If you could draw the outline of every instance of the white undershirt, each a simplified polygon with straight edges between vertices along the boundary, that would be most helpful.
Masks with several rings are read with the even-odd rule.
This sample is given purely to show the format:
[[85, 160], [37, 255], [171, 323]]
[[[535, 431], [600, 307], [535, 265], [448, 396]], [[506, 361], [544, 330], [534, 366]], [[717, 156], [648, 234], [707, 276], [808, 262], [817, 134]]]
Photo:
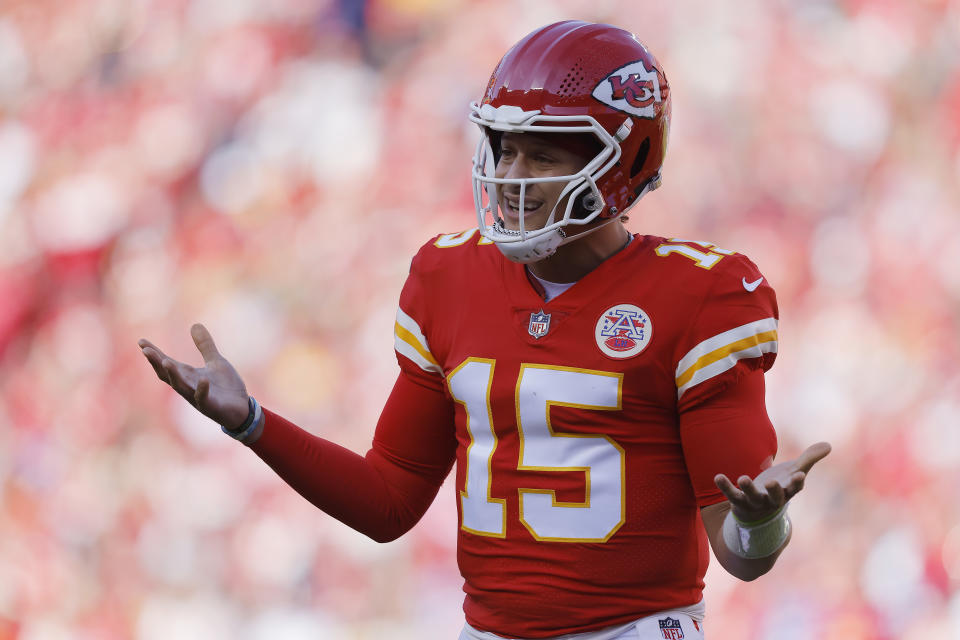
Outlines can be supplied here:
[[[566, 283], [556, 283], [545, 280], [536, 275], [532, 270], [528, 269], [528, 273], [540, 283], [544, 290], [544, 294], [545, 302], [548, 302], [563, 293], [575, 284], [577, 281]], [[634, 239], [632, 233], [626, 243], [621, 249], [626, 248]]]
[[530, 275], [538, 281], [542, 286], [544, 290], [544, 294], [545, 302], [548, 302], [563, 293], [575, 284], [576, 284], [576, 281], [568, 283], [556, 283], [545, 280], [537, 276], [531, 271], [529, 271]]

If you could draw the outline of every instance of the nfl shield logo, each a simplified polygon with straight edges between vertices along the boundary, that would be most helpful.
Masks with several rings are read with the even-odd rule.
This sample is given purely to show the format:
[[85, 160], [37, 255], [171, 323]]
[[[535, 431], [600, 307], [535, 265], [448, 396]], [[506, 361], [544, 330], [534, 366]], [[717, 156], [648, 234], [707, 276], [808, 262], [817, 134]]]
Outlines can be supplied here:
[[538, 312], [531, 313], [531, 315], [528, 329], [528, 333], [535, 338], [538, 339], [546, 335], [549, 329], [551, 314], [545, 314], [542, 309]]
[[665, 640], [681, 640], [684, 638], [684, 634], [678, 619], [668, 618], [658, 620], [660, 629], [662, 636]]

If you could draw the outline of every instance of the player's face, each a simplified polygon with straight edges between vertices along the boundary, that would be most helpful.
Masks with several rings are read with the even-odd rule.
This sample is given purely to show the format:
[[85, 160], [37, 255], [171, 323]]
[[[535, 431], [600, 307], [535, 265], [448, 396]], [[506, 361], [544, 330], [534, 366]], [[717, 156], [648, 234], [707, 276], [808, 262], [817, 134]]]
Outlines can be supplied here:
[[[571, 149], [569, 145], [563, 145], [564, 140], [570, 141], [570, 134], [539, 134], [506, 132], [501, 136], [501, 153], [495, 174], [497, 178], [538, 178], [571, 175], [581, 170], [592, 157]], [[523, 218], [525, 230], [535, 230], [543, 227], [566, 185], [566, 181], [528, 183], [525, 190]], [[506, 229], [519, 230], [521, 186], [516, 184], [498, 185], [498, 197]], [[565, 198], [558, 211], [559, 216], [566, 205]]]

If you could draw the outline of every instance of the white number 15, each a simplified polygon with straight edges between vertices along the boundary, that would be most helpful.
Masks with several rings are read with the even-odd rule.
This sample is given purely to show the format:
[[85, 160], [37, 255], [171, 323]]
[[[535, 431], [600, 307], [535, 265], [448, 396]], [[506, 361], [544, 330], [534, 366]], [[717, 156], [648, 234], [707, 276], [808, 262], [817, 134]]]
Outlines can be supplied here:
[[[583, 471], [585, 479], [585, 502], [559, 502], [553, 490], [518, 487], [520, 521], [537, 540], [565, 542], [606, 542], [624, 523], [624, 451], [612, 438], [601, 434], [555, 433], [551, 425], [550, 410], [555, 406], [592, 410], [621, 410], [622, 374], [544, 365], [524, 364], [521, 368], [516, 387], [516, 411], [520, 442], [519, 471]], [[463, 530], [478, 535], [506, 537], [506, 499], [491, 497], [491, 467], [498, 440], [492, 424], [489, 400], [496, 362], [489, 359], [469, 358], [447, 376], [451, 396], [465, 408], [470, 444], [468, 448], [464, 485], [460, 492]]]

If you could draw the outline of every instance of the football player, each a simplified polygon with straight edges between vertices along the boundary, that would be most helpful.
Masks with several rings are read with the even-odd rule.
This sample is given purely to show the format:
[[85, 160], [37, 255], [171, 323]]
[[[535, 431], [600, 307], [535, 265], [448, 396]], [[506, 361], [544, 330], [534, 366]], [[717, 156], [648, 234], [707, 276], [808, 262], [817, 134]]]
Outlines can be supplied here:
[[395, 342], [400, 372], [365, 457], [310, 434], [257, 403], [201, 324], [190, 330], [205, 363], [199, 369], [172, 359], [145, 339], [139, 345], [160, 379], [261, 457], [291, 486], [325, 512], [378, 541], [390, 541], [410, 529], [424, 513], [455, 462], [459, 521], [458, 562], [465, 581], [465, 625], [460, 639], [535, 638], [703, 638], [702, 589], [710, 548], [725, 570], [746, 581], [768, 572], [790, 539], [791, 523], [786, 510], [813, 465], [830, 452], [826, 442], [813, 445], [795, 459], [773, 465], [777, 439], [764, 407], [764, 375], [776, 357], [778, 312], [773, 289], [747, 256], [708, 243], [633, 234], [623, 224], [625, 214], [645, 193], [659, 186], [670, 121], [670, 87], [659, 63], [633, 34], [612, 26], [567, 20], [535, 30], [506, 53], [469, 116], [482, 132], [472, 168], [478, 228], [434, 237], [415, 256], [397, 311]]

